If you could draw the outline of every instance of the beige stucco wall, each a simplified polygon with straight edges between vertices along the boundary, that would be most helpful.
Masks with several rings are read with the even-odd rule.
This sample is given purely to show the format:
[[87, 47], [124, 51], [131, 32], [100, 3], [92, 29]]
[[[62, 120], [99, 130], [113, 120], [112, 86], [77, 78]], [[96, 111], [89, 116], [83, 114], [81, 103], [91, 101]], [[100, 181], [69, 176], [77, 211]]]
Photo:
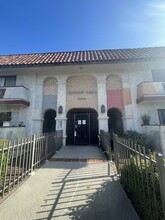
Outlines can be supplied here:
[[132, 104], [132, 100], [130, 88], [123, 88], [122, 92], [123, 96], [123, 103], [125, 106], [130, 105]]
[[0, 139], [11, 140], [18, 140], [16, 139], [20, 140], [21, 138], [25, 138], [26, 136], [25, 131], [25, 127], [4, 127], [0, 128]]
[[156, 90], [154, 86], [154, 83], [150, 82], [146, 83], [144, 83], [143, 85], [143, 83], [138, 86], [137, 91], [137, 96], [139, 97], [143, 95], [143, 94], [147, 95], [145, 94], [150, 94], [151, 95], [156, 94]]
[[113, 90], [122, 89], [122, 82], [120, 77], [116, 75], [112, 75], [108, 76], [106, 81], [107, 81], [106, 87], [107, 85], [107, 90]]
[[44, 95], [57, 95], [57, 80], [54, 78], [50, 78], [52, 77], [48, 78], [44, 81], [43, 94]]
[[[144, 81], [152, 81], [152, 76], [151, 69], [165, 69], [165, 60], [160, 61], [154, 61], [122, 63], [98, 64], [65, 65], [53, 66], [32, 67], [14, 68], [8, 68], [0, 69], [0, 75], [17, 75], [17, 85], [25, 85], [29, 90], [30, 107], [20, 107], [18, 111], [19, 113], [19, 121], [23, 121], [26, 126], [28, 136], [34, 133], [42, 133], [43, 115], [43, 88], [44, 82], [47, 78], [52, 77], [56, 79], [58, 87], [57, 106], [62, 105], [64, 108], [64, 113], [61, 115], [57, 115], [57, 120], [66, 120], [66, 114], [69, 109], [75, 107], [93, 107], [98, 113], [98, 117], [100, 121], [100, 126], [104, 126], [107, 121], [106, 115], [101, 114], [100, 108], [103, 103], [106, 108], [106, 97], [105, 97], [107, 77], [112, 75], [120, 77], [122, 86], [124, 108], [122, 112], [124, 127], [125, 130], [131, 129], [142, 132], [141, 121], [141, 114], [148, 112], [151, 116], [151, 122], [159, 123], [157, 109], [165, 109], [165, 102], [158, 102], [136, 103], [137, 93], [137, 85]], [[86, 100], [78, 100], [78, 96], [68, 96], [67, 91], [72, 90], [72, 85], [74, 86], [74, 90], [96, 90], [96, 94], [91, 95], [87, 94], [79, 97], [86, 98]], [[0, 112], [3, 108], [8, 109], [12, 107], [6, 106], [4, 107], [0, 106]], [[65, 130], [66, 123], [64, 123], [64, 127], [61, 128]], [[87, 78], [90, 79], [88, 82]]]
[[96, 110], [96, 112], [98, 107], [97, 96], [97, 83], [95, 78], [91, 76], [86, 76], [86, 75], [84, 76], [74, 76], [70, 77], [67, 81], [67, 88], [66, 93], [67, 91], [66, 97], [67, 101], [66, 106], [67, 111], [73, 108], [92, 108]]
[[147, 82], [143, 83], [142, 82], [139, 86], [138, 84], [137, 91], [137, 97], [139, 97], [143, 95], [157, 95], [157, 94], [161, 95], [165, 95], [165, 90], [163, 86], [163, 83], [161, 82]]
[[147, 126], [143, 126], [142, 128], [142, 132], [146, 134], [147, 134], [150, 139], [150, 140], [152, 143], [152, 144], [157, 151], [163, 153], [164, 157], [165, 155], [165, 126], [157, 125], [151, 125]]

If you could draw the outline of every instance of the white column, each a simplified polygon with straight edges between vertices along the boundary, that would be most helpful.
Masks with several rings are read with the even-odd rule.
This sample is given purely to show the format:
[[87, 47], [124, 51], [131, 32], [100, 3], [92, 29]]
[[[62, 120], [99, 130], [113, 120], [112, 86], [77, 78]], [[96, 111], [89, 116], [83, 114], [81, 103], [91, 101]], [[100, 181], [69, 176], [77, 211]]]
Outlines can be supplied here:
[[35, 100], [33, 112], [33, 132], [34, 134], [38, 134], [42, 133], [43, 127], [43, 114], [42, 110], [43, 111], [42, 107], [43, 103], [43, 84], [41, 83], [37, 83], [35, 86]]
[[[58, 132], [63, 131], [63, 145], [67, 144], [66, 143], [66, 119], [67, 121], [66, 114], [66, 78], [61, 78], [63, 79], [59, 79], [58, 84], [57, 102], [57, 109], [56, 126], [56, 131]], [[59, 113], [59, 109], [60, 105], [62, 108], [62, 113]]]
[[[100, 134], [100, 130], [108, 131], [108, 125], [107, 108], [107, 101], [106, 84], [106, 80], [104, 79], [99, 79], [97, 80], [98, 94], [98, 120], [99, 128], [99, 132]], [[105, 108], [105, 111], [103, 112], [101, 111], [101, 107]]]

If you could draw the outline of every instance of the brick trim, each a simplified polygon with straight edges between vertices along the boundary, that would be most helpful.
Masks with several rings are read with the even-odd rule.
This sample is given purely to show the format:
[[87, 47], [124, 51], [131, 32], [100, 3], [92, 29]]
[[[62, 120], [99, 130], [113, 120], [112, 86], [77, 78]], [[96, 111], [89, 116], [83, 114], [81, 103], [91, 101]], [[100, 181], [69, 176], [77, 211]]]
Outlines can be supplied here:
[[163, 100], [161, 101], [165, 100], [165, 95], [161, 95], [147, 96], [143, 96], [145, 95], [138, 97], [136, 100], [137, 104], [138, 104], [144, 101], [160, 101]]
[[0, 100], [0, 104], [4, 104], [15, 105], [13, 104], [18, 105], [30, 106], [30, 102], [25, 100]]

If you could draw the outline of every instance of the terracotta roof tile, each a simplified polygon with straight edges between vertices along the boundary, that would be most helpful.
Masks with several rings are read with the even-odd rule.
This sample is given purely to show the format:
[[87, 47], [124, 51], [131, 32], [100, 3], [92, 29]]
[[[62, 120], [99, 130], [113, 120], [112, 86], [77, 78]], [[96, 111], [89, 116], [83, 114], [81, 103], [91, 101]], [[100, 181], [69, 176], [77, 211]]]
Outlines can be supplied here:
[[165, 58], [165, 47], [151, 47], [149, 48], [145, 48], [127, 49], [123, 49], [101, 50], [82, 51], [64, 52], [47, 53], [25, 54], [4, 55], [0, 55], [0, 67], [10, 66], [29, 65], [50, 64], [59, 64], [80, 63], [96, 63], [109, 62], [134, 61], [145, 60], [154, 59]]

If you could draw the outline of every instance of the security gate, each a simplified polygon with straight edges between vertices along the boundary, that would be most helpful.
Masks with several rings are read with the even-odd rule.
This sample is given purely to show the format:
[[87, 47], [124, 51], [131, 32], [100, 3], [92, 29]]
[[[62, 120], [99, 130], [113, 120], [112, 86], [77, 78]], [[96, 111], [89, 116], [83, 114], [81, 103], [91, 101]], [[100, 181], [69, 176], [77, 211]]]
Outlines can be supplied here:
[[69, 111], [67, 115], [67, 144], [81, 145], [96, 144], [98, 143], [98, 126], [97, 113], [95, 110], [91, 109], [73, 109]]

